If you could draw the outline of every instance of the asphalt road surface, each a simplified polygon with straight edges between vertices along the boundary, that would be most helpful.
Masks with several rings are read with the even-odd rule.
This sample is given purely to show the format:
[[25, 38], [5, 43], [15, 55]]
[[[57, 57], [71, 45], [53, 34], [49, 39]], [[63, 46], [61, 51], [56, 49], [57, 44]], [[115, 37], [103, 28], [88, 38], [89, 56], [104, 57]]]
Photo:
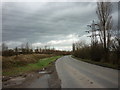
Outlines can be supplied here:
[[62, 57], [56, 61], [56, 67], [58, 74], [58, 75], [61, 80], [61, 87], [64, 88], [118, 88], [118, 70], [116, 70], [112, 69], [99, 66], [91, 64], [78, 60], [75, 59], [70, 56], [66, 56]]

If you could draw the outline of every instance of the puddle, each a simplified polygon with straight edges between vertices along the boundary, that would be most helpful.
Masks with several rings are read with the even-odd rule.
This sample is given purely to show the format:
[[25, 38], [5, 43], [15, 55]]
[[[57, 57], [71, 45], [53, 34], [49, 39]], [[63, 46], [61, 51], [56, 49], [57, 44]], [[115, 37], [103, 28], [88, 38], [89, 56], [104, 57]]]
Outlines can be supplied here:
[[49, 88], [48, 81], [48, 80], [50, 77], [50, 75], [48, 74], [46, 74], [42, 76], [36, 80], [35, 80], [26, 88]]
[[40, 71], [39, 74], [47, 74], [49, 72], [45, 71]]

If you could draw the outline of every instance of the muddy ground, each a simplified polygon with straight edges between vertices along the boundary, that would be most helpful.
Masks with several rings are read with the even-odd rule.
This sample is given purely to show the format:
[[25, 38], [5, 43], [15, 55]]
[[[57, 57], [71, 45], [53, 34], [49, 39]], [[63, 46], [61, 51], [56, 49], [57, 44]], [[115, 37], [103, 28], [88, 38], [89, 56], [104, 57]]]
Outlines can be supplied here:
[[53, 64], [49, 66], [40, 70], [35, 71], [19, 75], [16, 76], [6, 77], [3, 76], [2, 83], [2, 87], [5, 88], [61, 88], [61, 83], [60, 78], [59, 80], [56, 70], [55, 63], [56, 62], [52, 63]]

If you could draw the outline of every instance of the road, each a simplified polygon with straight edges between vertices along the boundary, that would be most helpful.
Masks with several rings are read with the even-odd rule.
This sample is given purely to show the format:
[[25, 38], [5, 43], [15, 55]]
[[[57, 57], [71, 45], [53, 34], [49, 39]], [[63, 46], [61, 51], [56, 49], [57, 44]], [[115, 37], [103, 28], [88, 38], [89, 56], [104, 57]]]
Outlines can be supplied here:
[[57, 60], [56, 63], [56, 67], [58, 75], [61, 80], [61, 87], [64, 88], [118, 88], [118, 70], [116, 70], [112, 69], [99, 66], [91, 64], [78, 60], [77, 60], [73, 58], [69, 55], [70, 56], [64, 56]]

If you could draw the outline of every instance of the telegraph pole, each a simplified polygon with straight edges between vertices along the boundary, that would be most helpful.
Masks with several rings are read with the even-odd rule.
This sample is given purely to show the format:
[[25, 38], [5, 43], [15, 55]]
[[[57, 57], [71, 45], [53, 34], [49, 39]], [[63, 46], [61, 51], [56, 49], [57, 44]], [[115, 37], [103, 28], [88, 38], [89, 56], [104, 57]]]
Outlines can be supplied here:
[[90, 36], [86, 36], [91, 38], [91, 43], [92, 45], [96, 45], [98, 42], [97, 36], [100, 35], [95, 32], [99, 30], [100, 29], [96, 29], [97, 24], [95, 24], [94, 19], [91, 25], [86, 25], [92, 29], [89, 30], [85, 32], [90, 33], [91, 31], [91, 35]]

